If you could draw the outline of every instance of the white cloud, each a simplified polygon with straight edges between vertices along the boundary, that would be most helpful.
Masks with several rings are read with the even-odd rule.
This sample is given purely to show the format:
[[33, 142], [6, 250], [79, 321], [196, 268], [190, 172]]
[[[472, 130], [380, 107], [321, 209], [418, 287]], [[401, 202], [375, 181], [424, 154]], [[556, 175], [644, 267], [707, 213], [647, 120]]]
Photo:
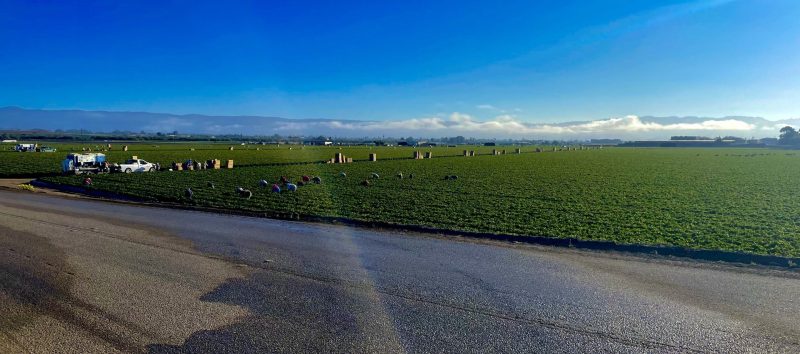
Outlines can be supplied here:
[[[381, 132], [387, 134], [399, 131], [416, 133], [420, 135], [438, 135], [469, 134], [475, 136], [495, 136], [550, 135], [566, 136], [595, 135], [623, 136], [640, 133], [667, 132], [707, 133], [712, 132], [751, 132], [761, 127], [736, 119], [712, 119], [690, 123], [675, 123], [665, 124], [642, 121], [638, 116], [628, 116], [568, 124], [538, 124], [521, 121], [513, 115], [505, 114], [484, 121], [478, 120], [467, 114], [455, 112], [446, 118], [430, 117], [391, 121], [347, 122], [336, 121], [313, 123], [318, 127], [352, 132], [361, 131], [368, 133]], [[280, 130], [298, 130], [309, 127], [307, 123], [288, 123], [279, 127]]]
[[494, 106], [489, 104], [482, 104], [475, 107], [479, 109], [490, 110], [496, 110], [498, 109]]

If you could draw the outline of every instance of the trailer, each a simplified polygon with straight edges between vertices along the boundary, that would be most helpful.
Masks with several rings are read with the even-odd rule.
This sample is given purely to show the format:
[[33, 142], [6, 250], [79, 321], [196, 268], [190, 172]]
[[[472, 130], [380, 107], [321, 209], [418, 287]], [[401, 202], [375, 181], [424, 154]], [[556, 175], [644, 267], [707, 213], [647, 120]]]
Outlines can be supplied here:
[[22, 152], [35, 152], [38, 146], [38, 144], [17, 144], [14, 149], [15, 151]]
[[106, 160], [105, 154], [99, 153], [71, 153], [67, 155], [66, 159], [62, 161], [62, 169], [63, 173], [68, 174], [97, 173], [105, 173], [110, 172], [110, 166]]

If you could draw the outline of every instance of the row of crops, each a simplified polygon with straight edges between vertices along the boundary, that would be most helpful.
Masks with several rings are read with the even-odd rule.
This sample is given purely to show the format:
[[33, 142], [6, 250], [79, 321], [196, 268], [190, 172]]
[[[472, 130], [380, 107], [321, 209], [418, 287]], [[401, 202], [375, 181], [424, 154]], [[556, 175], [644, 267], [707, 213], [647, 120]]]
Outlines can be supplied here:
[[[414, 149], [410, 147], [372, 147], [364, 146], [342, 147], [321, 147], [290, 145], [274, 146], [176, 143], [170, 144], [143, 144], [127, 144], [129, 150], [123, 152], [122, 148], [125, 144], [113, 144], [109, 151], [106, 145], [90, 144], [46, 144], [59, 150], [54, 153], [23, 153], [11, 151], [12, 145], [0, 145], [0, 177], [33, 177], [60, 174], [60, 163], [69, 152], [80, 152], [86, 149], [106, 154], [109, 162], [121, 162], [134, 155], [151, 162], [156, 162], [168, 167], [172, 162], [180, 162], [190, 159], [204, 161], [209, 159], [234, 160], [236, 166], [259, 166], [273, 164], [316, 162], [329, 160], [338, 151], [355, 160], [367, 160], [370, 153], [377, 153], [379, 159], [410, 158]], [[436, 156], [452, 156], [461, 154], [464, 149], [476, 150], [479, 155], [491, 153], [492, 147], [437, 147], [418, 149], [422, 151], [430, 151]], [[523, 147], [524, 151], [533, 151], [536, 147]]]
[[[722, 149], [619, 149], [612, 149], [444, 158], [425, 160], [390, 160], [339, 165], [319, 164], [250, 167], [225, 170], [124, 175], [116, 174], [97, 176], [91, 188], [152, 200], [248, 211], [335, 217], [457, 230], [600, 240], [653, 245], [673, 245], [703, 249], [717, 249], [787, 256], [800, 256], [800, 192], [792, 186], [800, 172], [800, 159], [793, 155], [769, 150]], [[275, 183], [282, 175], [296, 180], [302, 175], [321, 176], [323, 183], [303, 186], [296, 192], [273, 193], [257, 183], [262, 179]], [[46, 177], [46, 181], [80, 186], [81, 177]], [[250, 200], [237, 197], [235, 187], [248, 188], [255, 193]], [[360, 184], [373, 173], [380, 174], [380, 179], [371, 179], [368, 188]], [[183, 193], [187, 187], [194, 191], [193, 200], [187, 199]], [[443, 178], [448, 175], [457, 175], [457, 180]], [[402, 172], [405, 178], [396, 178]]]

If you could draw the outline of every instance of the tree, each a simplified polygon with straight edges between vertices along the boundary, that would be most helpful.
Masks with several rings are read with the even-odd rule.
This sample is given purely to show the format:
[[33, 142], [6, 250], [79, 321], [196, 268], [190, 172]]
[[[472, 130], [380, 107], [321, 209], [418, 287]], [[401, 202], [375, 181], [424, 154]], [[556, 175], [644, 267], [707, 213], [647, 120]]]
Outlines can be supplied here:
[[780, 129], [780, 133], [779, 143], [786, 145], [794, 145], [800, 143], [800, 137], [798, 137], [798, 133], [792, 126], [786, 126]]

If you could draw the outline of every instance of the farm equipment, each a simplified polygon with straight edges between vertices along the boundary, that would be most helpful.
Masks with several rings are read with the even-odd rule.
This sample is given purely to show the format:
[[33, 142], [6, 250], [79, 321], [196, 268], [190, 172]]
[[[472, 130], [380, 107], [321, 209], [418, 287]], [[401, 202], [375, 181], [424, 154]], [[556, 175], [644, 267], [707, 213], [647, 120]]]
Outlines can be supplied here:
[[38, 144], [17, 144], [14, 149], [15, 151], [20, 152], [34, 152], [37, 150]]
[[110, 172], [110, 166], [106, 161], [106, 156], [101, 153], [71, 153], [67, 155], [66, 159], [62, 161], [62, 170], [65, 174], [100, 173], [105, 173]]

